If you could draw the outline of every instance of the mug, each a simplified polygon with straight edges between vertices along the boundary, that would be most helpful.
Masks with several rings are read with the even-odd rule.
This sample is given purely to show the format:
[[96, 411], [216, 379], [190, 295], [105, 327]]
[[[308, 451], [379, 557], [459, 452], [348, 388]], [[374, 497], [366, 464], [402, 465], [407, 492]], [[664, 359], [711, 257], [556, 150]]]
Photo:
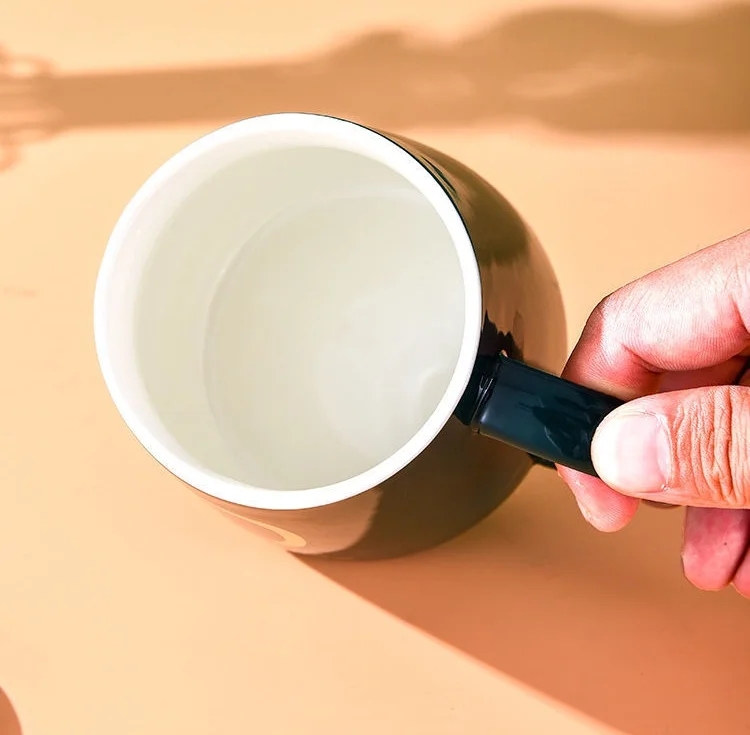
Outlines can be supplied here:
[[534, 462], [559, 463], [593, 474], [589, 446], [596, 426], [620, 401], [553, 376], [563, 364], [566, 344], [562, 301], [555, 275], [535, 236], [512, 206], [488, 183], [462, 164], [422, 144], [341, 119], [315, 114], [282, 113], [243, 120], [210, 133], [176, 154], [146, 181], [127, 206], [113, 230], [97, 278], [94, 309], [95, 346], [104, 380], [116, 407], [135, 437], [162, 466], [220, 509], [294, 553], [353, 559], [375, 559], [412, 553], [446, 541], [480, 521], [510, 495]]

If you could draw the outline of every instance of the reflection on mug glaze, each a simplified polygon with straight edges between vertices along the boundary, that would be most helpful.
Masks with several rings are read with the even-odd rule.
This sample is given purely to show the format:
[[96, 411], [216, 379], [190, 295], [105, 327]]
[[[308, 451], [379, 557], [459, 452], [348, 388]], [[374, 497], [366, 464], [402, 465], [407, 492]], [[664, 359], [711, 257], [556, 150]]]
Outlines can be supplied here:
[[307, 541], [300, 536], [291, 532], [241, 514], [222, 505], [218, 506], [222, 512], [252, 524], [257, 527], [273, 534], [271, 540], [275, 541], [285, 548], [292, 551], [298, 551], [307, 546]]

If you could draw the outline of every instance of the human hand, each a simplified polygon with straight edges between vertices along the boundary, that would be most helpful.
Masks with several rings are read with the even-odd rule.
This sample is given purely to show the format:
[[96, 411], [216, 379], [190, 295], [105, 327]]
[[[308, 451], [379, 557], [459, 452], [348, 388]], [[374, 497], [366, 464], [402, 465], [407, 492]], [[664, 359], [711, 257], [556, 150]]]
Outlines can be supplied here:
[[592, 313], [563, 373], [564, 378], [621, 397], [629, 402], [608, 415], [594, 434], [591, 457], [601, 480], [561, 467], [558, 471], [571, 488], [586, 519], [601, 531], [618, 531], [632, 519], [640, 499], [687, 506], [682, 557], [686, 578], [702, 589], [718, 590], [731, 583], [743, 594], [750, 597], [750, 370], [750, 231], [700, 251], [625, 286], [602, 301]]

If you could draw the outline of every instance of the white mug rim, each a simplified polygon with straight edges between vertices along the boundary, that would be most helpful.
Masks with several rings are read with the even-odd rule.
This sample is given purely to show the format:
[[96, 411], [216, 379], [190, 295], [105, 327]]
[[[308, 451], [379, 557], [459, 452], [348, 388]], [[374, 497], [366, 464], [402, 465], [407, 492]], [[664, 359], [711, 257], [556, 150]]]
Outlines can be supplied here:
[[[327, 506], [356, 496], [379, 485], [400, 471], [428, 447], [452, 416], [468, 384], [476, 358], [482, 325], [482, 301], [479, 269], [468, 230], [456, 206], [438, 180], [415, 156], [385, 135], [352, 121], [311, 113], [277, 113], [245, 119], [220, 128], [200, 138], [176, 153], [157, 169], [140, 187], [122, 212], [107, 243], [97, 278], [94, 299], [94, 336], [97, 357], [106, 387], [121, 417], [140, 444], [167, 470], [194, 488], [217, 499], [247, 507], [269, 510], [296, 510]], [[114, 274], [117, 257], [138, 225], [139, 213], [146, 202], [164, 185], [182, 172], [192, 162], [242, 138], [281, 130], [334, 134], [341, 146], [383, 163], [409, 181], [432, 206], [446, 227], [458, 257], [464, 289], [464, 326], [458, 360], [447, 388], [437, 407], [419, 430], [398, 450], [375, 466], [353, 477], [330, 485], [296, 490], [284, 490], [256, 487], [222, 475], [178, 456], [161, 442], [141, 419], [117, 380], [108, 343], [105, 295]]]

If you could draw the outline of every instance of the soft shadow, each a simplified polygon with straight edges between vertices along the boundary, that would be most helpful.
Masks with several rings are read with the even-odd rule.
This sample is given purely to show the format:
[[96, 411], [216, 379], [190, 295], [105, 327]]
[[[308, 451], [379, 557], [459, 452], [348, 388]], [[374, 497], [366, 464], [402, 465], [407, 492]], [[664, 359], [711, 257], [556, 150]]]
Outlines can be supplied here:
[[465, 654], [625, 733], [635, 735], [745, 733], [750, 727], [750, 706], [747, 702], [747, 683], [750, 679], [748, 603], [732, 592], [714, 595], [693, 590], [681, 577], [679, 562], [681, 512], [644, 509], [631, 528], [615, 536], [596, 533], [585, 525], [560, 480], [549, 470], [536, 468], [511, 500], [479, 527], [443, 547], [416, 556], [383, 562], [354, 563], [314, 560], [305, 562], [323, 575]]
[[387, 130], [503, 124], [526, 120], [577, 133], [724, 135], [750, 131], [750, 4], [740, 2], [692, 14], [625, 14], [585, 7], [539, 10], [502, 18], [459, 40], [443, 42], [403, 31], [387, 30], [367, 34], [327, 52], [294, 60], [205, 68], [135, 70], [59, 75], [49, 62], [0, 55], [0, 149], [5, 148], [6, 166], [12, 161], [18, 138], [79, 128], [187, 123], [221, 123], [263, 113], [294, 110], [327, 113], [364, 122]]
[[22, 735], [22, 731], [19, 719], [9, 698], [2, 688], [0, 688], [0, 735]]

